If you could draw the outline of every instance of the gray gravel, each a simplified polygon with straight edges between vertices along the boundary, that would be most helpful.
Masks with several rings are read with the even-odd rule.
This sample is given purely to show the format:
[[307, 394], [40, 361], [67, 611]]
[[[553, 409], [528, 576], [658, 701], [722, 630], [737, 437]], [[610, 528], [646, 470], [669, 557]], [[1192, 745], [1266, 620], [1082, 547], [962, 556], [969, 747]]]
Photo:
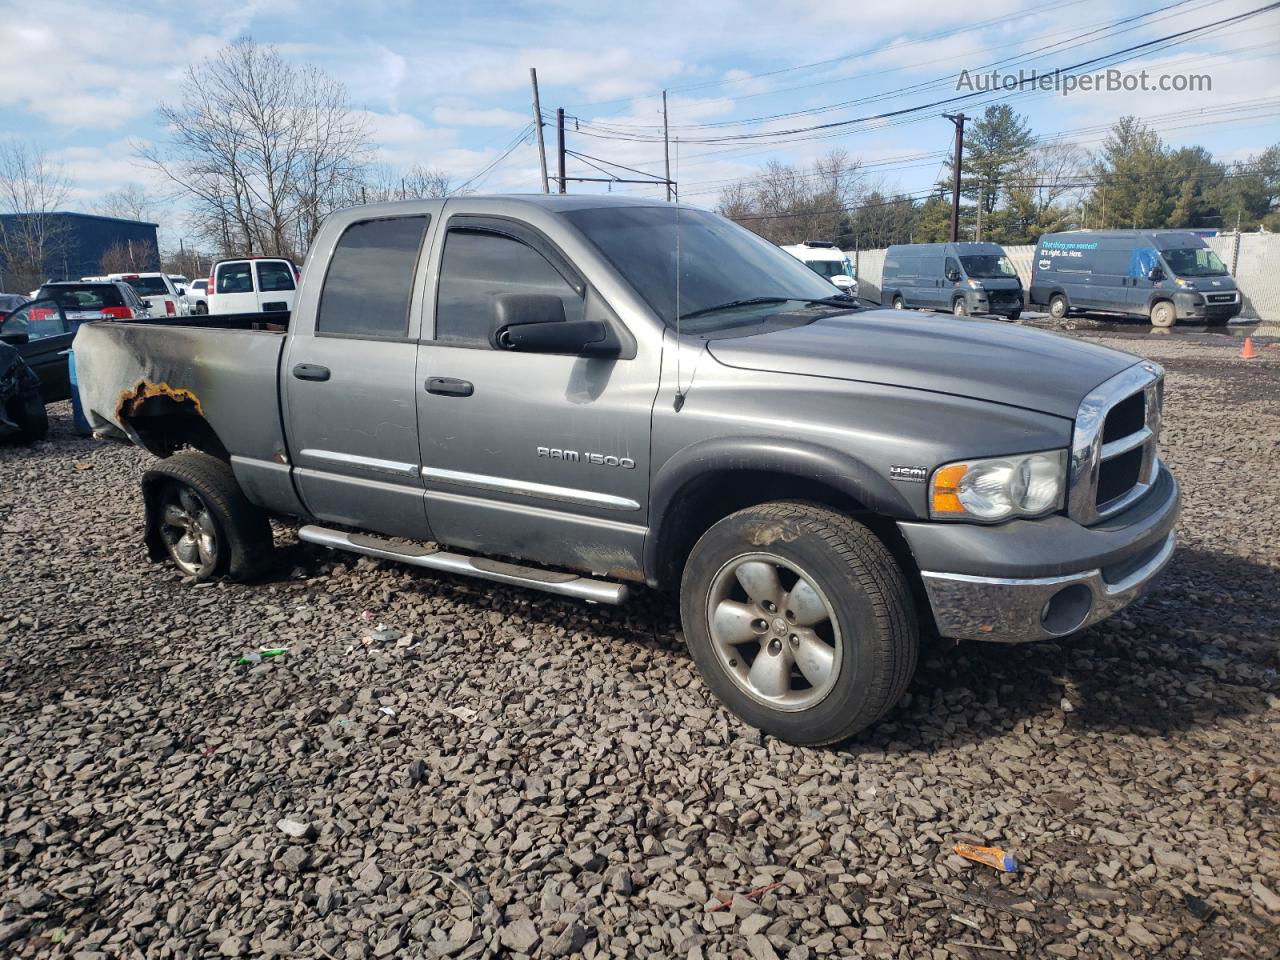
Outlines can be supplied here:
[[[1069, 642], [1022, 647], [932, 644], [902, 706], [841, 750], [794, 749], [742, 726], [708, 696], [679, 640], [671, 606], [656, 597], [617, 611], [321, 552], [279, 528], [279, 566], [264, 584], [194, 586], [146, 560], [141, 544], [140, 451], [73, 438], [66, 405], [54, 406], [51, 442], [0, 453], [0, 956], [22, 957], [676, 957], [763, 960], [815, 957], [1267, 957], [1280, 941], [1280, 653], [1280, 347], [1249, 363], [1234, 358], [1239, 342], [1175, 337], [1117, 341], [1158, 358], [1169, 370], [1164, 452], [1187, 491], [1182, 546], [1160, 591], [1139, 606]], [[1024, 869], [1002, 875], [951, 854], [960, 840], [1005, 846]], [[288, 646], [287, 656], [241, 667], [235, 658], [263, 646]]]

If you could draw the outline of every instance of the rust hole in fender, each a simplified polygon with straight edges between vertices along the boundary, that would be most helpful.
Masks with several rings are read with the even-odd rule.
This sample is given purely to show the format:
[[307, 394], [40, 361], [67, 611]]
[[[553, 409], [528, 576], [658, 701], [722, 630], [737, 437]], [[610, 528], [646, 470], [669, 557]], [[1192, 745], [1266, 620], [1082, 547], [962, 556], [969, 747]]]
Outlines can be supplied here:
[[138, 415], [147, 400], [157, 398], [167, 398], [180, 403], [189, 403], [193, 405], [196, 413], [203, 416], [202, 404], [196, 394], [189, 389], [172, 387], [165, 383], [154, 383], [142, 380], [133, 389], [121, 391], [116, 407], [116, 414], [118, 421]]

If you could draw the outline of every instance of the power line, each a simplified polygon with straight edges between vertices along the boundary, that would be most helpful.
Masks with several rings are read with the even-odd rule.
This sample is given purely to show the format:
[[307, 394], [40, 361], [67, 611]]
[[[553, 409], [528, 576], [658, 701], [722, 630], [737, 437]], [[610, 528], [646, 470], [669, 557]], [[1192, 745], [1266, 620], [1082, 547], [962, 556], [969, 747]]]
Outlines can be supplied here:
[[[897, 118], [968, 101], [987, 95], [990, 91], [975, 91], [899, 109], [866, 116], [789, 129], [748, 133], [726, 134], [718, 137], [684, 138], [686, 142], [707, 144], [762, 140], [768, 138], [773, 142], [778, 142], [779, 138]], [[1055, 70], [1058, 75], [1072, 75], [1086, 68], [1103, 66], [1104, 62], [1119, 58], [1116, 62], [1124, 62], [1157, 47], [1170, 46], [1229, 24], [1239, 22], [1279, 8], [1280, 2], [1274, 2], [1240, 14], [1223, 18], [1081, 61]], [[642, 136], [612, 136], [601, 139], [629, 140], [637, 142], [653, 142], [655, 138]], [[994, 97], [994, 102], [1010, 99], [1014, 94]]]
[[535, 124], [531, 122], [524, 126], [510, 143], [507, 148], [492, 161], [453, 191], [453, 193], [460, 193], [481, 179], [490, 172], [516, 149], [525, 142], [529, 135], [535, 128]]

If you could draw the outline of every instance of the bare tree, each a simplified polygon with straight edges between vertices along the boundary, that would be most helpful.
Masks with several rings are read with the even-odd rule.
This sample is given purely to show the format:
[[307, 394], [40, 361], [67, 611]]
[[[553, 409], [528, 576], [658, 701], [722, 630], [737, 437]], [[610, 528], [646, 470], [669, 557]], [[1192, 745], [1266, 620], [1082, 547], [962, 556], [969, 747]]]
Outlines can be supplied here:
[[862, 175], [859, 162], [851, 159], [845, 151], [836, 149], [821, 158], [808, 170], [772, 160], [755, 176], [731, 185], [722, 191], [718, 205], [719, 211], [773, 242], [781, 244], [801, 242], [806, 239], [825, 240], [843, 244], [849, 242], [850, 211], [856, 204], [862, 190]]
[[3, 272], [2, 288], [26, 291], [39, 284], [58, 266], [57, 261], [65, 254], [67, 238], [65, 227], [54, 214], [65, 202], [69, 194], [69, 183], [62, 170], [43, 150], [18, 142], [0, 143], [0, 213], [12, 215], [0, 219], [0, 268]]
[[135, 272], [154, 269], [159, 260], [155, 245], [148, 241], [119, 240], [109, 245], [103, 253], [99, 263], [99, 270], [102, 274]]
[[444, 171], [421, 164], [414, 165], [406, 172], [400, 173], [386, 163], [372, 163], [366, 166], [357, 202], [380, 202], [407, 199], [426, 199], [447, 197], [455, 193], [452, 178]]
[[101, 215], [130, 220], [151, 222], [155, 214], [156, 201], [139, 185], [129, 185], [106, 193], [94, 205], [95, 211]]
[[305, 250], [325, 214], [352, 201], [369, 148], [367, 124], [349, 105], [345, 87], [315, 66], [291, 66], [274, 48], [259, 46], [247, 38], [236, 41], [212, 57], [189, 68], [180, 86], [180, 103], [160, 105], [159, 117], [172, 134], [167, 142], [138, 149], [140, 157], [196, 202], [196, 226], [205, 241], [224, 251], [297, 257]]

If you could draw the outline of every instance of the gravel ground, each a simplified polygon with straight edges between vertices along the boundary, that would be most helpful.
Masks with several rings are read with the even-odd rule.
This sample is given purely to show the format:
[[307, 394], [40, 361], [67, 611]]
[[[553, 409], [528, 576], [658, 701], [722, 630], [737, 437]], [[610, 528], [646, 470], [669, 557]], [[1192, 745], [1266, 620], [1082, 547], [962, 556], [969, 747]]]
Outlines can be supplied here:
[[[1163, 450], [1187, 494], [1180, 550], [1162, 587], [1142, 604], [1068, 642], [1020, 647], [931, 644], [905, 701], [876, 727], [841, 749], [796, 749], [745, 728], [708, 696], [678, 638], [672, 607], [654, 597], [617, 611], [323, 552], [278, 529], [279, 567], [264, 584], [193, 586], [143, 555], [137, 480], [147, 457], [135, 449], [74, 438], [65, 404], [55, 406], [51, 442], [0, 455], [0, 956], [590, 957], [791, 958], [822, 957], [1263, 957], [1280, 955], [1280, 680], [1280, 522], [1280, 348], [1263, 343], [1264, 360], [1237, 360], [1238, 339], [1132, 337], [1104, 341], [1157, 358], [1169, 371]], [[957, 841], [1003, 845], [1023, 869], [1004, 875], [951, 854]], [[287, 656], [242, 667], [235, 658], [261, 646], [288, 646]], [[366, 642], [380, 622], [404, 633]]]

